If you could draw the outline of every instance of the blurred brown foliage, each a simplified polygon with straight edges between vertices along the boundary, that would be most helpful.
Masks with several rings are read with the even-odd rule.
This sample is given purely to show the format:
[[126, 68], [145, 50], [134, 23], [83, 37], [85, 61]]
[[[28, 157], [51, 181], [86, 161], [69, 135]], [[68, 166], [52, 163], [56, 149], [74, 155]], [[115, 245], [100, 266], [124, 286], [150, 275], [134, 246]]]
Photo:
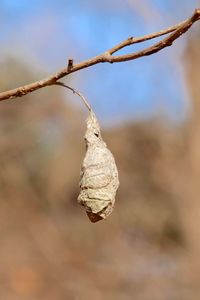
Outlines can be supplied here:
[[[83, 138], [86, 114], [63, 96], [63, 91], [57, 87], [45, 89], [22, 98], [6, 102], [0, 104], [0, 220], [0, 295], [2, 300], [28, 299], [47, 300], [60, 299], [91, 299], [128, 300], [134, 298], [138, 300], [174, 299], [200, 299], [200, 287], [199, 283], [200, 267], [198, 256], [200, 249], [199, 235], [200, 205], [198, 200], [200, 195], [199, 180], [200, 175], [199, 112], [199, 69], [200, 56], [199, 31], [190, 43], [183, 59], [194, 109], [188, 121], [180, 126], [173, 126], [159, 120], [151, 120], [139, 123], [127, 124], [109, 130], [103, 129], [103, 136], [116, 158], [120, 179], [120, 187], [114, 212], [107, 221], [91, 224], [82, 209], [77, 204], [76, 199], [79, 192], [78, 186], [80, 165], [85, 151]], [[36, 75], [20, 62], [9, 57], [1, 66], [0, 86], [2, 90], [16, 86], [25, 81], [29, 82], [35, 79]]]

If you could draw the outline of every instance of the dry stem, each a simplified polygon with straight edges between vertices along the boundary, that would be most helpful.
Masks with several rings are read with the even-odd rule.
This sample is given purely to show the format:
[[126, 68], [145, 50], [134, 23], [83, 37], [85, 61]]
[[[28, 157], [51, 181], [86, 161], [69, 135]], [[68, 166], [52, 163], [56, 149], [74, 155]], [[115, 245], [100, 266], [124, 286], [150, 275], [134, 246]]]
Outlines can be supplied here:
[[72, 92], [80, 97], [85, 105], [89, 111], [92, 111], [92, 109], [89, 103], [83, 95], [78, 91], [71, 87], [67, 85], [62, 82], [57, 81], [55, 84], [56, 85], [62, 86], [72, 91]]
[[[155, 53], [169, 46], [184, 33], [197, 21], [200, 19], [200, 9], [196, 9], [193, 15], [189, 18], [184, 21], [173, 26], [157, 32], [139, 37], [135, 38], [134, 37], [130, 37], [112, 48], [97, 56], [73, 65], [73, 59], [70, 59], [67, 66], [54, 74], [48, 77], [30, 84], [0, 93], [0, 101], [3, 100], [10, 99], [23, 96], [29, 93], [47, 86], [58, 84], [64, 86], [64, 84], [58, 83], [58, 80], [64, 77], [69, 74], [94, 65], [99, 63], [103, 63], [107, 62], [111, 63], [128, 61]], [[116, 56], [112, 55], [121, 49], [139, 42], [140, 43], [166, 34], [170, 34], [167, 37], [151, 46], [140, 51], [128, 54]]]

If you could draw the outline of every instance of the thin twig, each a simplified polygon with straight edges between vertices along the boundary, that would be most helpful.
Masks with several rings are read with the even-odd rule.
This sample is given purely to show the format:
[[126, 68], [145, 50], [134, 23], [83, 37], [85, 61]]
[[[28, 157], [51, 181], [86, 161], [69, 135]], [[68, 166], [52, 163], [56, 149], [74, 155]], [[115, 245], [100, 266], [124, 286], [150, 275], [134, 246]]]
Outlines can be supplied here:
[[83, 95], [78, 91], [71, 87], [67, 85], [62, 82], [57, 81], [55, 84], [56, 85], [62, 86], [72, 91], [72, 92], [80, 97], [85, 105], [89, 111], [92, 111], [92, 109], [89, 103]]
[[[176, 25], [161, 32], [155, 33], [151, 35], [147, 35], [139, 38], [133, 39], [135, 38], [131, 38], [130, 43], [126, 45], [127, 46], [132, 44], [141, 42], [158, 37], [167, 33], [173, 32], [172, 33], [162, 40], [154, 45], [137, 52], [125, 55], [116, 56], [112, 56], [112, 62], [119, 62], [131, 60], [144, 56], [150, 55], [159, 51], [164, 48], [172, 45], [172, 43], [188, 30], [193, 24], [195, 22], [200, 19], [200, 9], [195, 11], [194, 15], [189, 19]], [[122, 47], [120, 43], [117, 48], [117, 46], [116, 46], [114, 51], [116, 52], [117, 51], [124, 47], [124, 46]]]
[[134, 44], [143, 42], [165, 35], [174, 31], [178, 28], [184, 25], [185, 21], [175, 25], [162, 30], [158, 32], [156, 32], [139, 37], [131, 37], [125, 40], [119, 44], [115, 46], [109, 50], [109, 53], [112, 54], [127, 46], [133, 45]]
[[[108, 63], [122, 62], [135, 59], [155, 53], [169, 46], [192, 26], [196, 21], [200, 20], [200, 9], [196, 9], [193, 15], [189, 18], [184, 21], [173, 26], [157, 32], [140, 37], [136, 38], [131, 37], [115, 46], [112, 48], [97, 56], [79, 63], [73, 65], [73, 60], [64, 68], [60, 70], [54, 74], [48, 77], [43, 79], [24, 86], [19, 87], [11, 90], [0, 93], [0, 101], [3, 100], [10, 99], [23, 96], [29, 93], [47, 86], [58, 84], [58, 80], [64, 77], [69, 74], [89, 67], [100, 63], [110, 62]], [[115, 53], [121, 49], [134, 44], [143, 42], [170, 33], [167, 37], [151, 46], [140, 51], [129, 54], [114, 56], [111, 54]]]

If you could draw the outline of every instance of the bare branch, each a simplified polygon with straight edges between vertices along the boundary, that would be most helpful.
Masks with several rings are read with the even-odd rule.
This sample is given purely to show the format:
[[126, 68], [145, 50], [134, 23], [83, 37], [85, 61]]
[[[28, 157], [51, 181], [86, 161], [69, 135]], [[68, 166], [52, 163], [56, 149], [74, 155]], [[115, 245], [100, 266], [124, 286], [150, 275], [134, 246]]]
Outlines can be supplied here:
[[[117, 45], [116, 47], [111, 49], [111, 53], [113, 53], [119, 50], [126, 46], [133, 45], [131, 44], [143, 42], [166, 34], [172, 32], [171, 34], [159, 42], [150, 47], [147, 48], [137, 52], [126, 55], [114, 56], [112, 56], [112, 62], [119, 62], [131, 60], [145, 56], [150, 55], [159, 51], [164, 48], [172, 45], [172, 43], [188, 30], [193, 24], [195, 22], [200, 19], [200, 9], [195, 11], [194, 15], [189, 19], [165, 30], [138, 38], [129, 38], [128, 40], [124, 41], [124, 46], [122, 45], [123, 43], [119, 44], [117, 48]], [[114, 52], [113, 51], [114, 48]]]
[[[0, 93], [0, 101], [3, 100], [10, 99], [23, 96], [29, 93], [47, 86], [58, 84], [64, 86], [64, 84], [58, 83], [58, 80], [66, 76], [71, 73], [78, 71], [82, 69], [87, 68], [96, 64], [108, 62], [110, 63], [121, 62], [132, 60], [155, 53], [171, 45], [177, 39], [189, 29], [196, 21], [200, 20], [200, 9], [196, 9], [193, 15], [188, 19], [171, 27], [161, 30], [161, 31], [135, 38], [131, 37], [103, 53], [97, 56], [79, 63], [74, 64], [72, 59], [68, 60], [68, 65], [54, 74], [48, 77], [30, 84], [23, 86], [19, 87], [15, 89]], [[111, 54], [115, 53], [121, 49], [134, 44], [139, 43], [156, 38], [170, 33], [167, 37], [151, 46], [140, 51], [129, 54], [114, 56]]]
[[182, 26], [187, 21], [183, 21], [178, 24], [175, 25], [162, 30], [158, 32], [156, 32], [139, 37], [133, 38], [135, 37], [131, 37], [125, 40], [119, 44], [115, 46], [109, 50], [109, 53], [112, 54], [127, 46], [133, 45], [134, 44], [143, 42], [159, 37], [163, 35], [165, 35], [174, 31], [178, 28]]

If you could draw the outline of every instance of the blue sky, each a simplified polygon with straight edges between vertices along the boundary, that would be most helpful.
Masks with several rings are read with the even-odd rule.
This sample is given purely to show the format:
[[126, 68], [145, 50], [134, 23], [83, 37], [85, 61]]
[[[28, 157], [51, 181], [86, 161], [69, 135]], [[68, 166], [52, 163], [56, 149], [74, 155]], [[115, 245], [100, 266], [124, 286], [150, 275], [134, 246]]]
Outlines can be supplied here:
[[[48, 74], [62, 68], [69, 57], [73, 57], [74, 61], [77, 62], [100, 53], [129, 36], [136, 36], [155, 31], [176, 23], [191, 15], [194, 9], [200, 5], [200, 0], [143, 0], [139, 6], [136, 0], [104, 0], [98, 1], [90, 0], [82, 1], [78, 0], [68, 1], [60, 0], [54, 1], [48, 0], [0, 0], [0, 22], [1, 26], [0, 43], [2, 51], [0, 55], [2, 59], [5, 54], [18, 56], [23, 60], [31, 62]], [[79, 72], [69, 76], [67, 80], [74, 87], [79, 89], [87, 96], [98, 115], [108, 123], [121, 120], [145, 118], [161, 114], [172, 120], [181, 120], [186, 114], [188, 100], [188, 95], [183, 73], [183, 52], [187, 37], [192, 34], [192, 30], [170, 47], [155, 55], [130, 62], [110, 65], [102, 64]], [[137, 46], [131, 49], [138, 49]]]

